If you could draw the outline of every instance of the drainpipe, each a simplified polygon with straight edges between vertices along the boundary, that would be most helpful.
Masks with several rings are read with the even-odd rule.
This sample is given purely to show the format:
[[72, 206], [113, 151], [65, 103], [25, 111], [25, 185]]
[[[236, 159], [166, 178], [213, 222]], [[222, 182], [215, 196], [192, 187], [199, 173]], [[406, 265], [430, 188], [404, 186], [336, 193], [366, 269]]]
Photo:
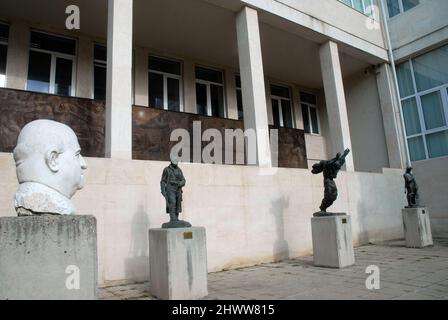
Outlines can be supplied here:
[[[410, 155], [408, 143], [406, 135], [406, 130], [404, 118], [403, 114], [399, 88], [398, 80], [395, 63], [388, 25], [386, 10], [385, 11], [386, 5], [386, 0], [380, 0], [380, 4], [383, 18], [383, 20], [388, 48], [388, 52], [391, 68], [392, 66], [393, 79], [398, 102], [398, 106], [399, 108], [398, 112], [400, 115], [401, 122], [404, 142], [406, 158], [406, 166], [411, 166]], [[398, 137], [398, 128], [396, 128], [397, 134]], [[395, 115], [394, 117], [394, 122], [396, 123]], [[400, 153], [401, 153], [400, 143], [399, 145]]]

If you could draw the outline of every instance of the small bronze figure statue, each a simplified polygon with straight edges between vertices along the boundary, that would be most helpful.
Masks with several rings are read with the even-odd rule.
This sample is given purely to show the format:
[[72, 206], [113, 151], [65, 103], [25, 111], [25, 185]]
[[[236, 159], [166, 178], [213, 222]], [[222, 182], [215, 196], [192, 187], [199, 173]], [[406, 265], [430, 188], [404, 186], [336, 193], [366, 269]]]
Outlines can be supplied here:
[[165, 197], [166, 201], [166, 211], [170, 216], [170, 222], [162, 224], [162, 228], [184, 228], [191, 227], [191, 224], [178, 218], [180, 212], [182, 212], [182, 187], [185, 187], [186, 181], [183, 175], [182, 171], [178, 166], [177, 160], [172, 159], [170, 165], [164, 169], [160, 183], [161, 187], [161, 194]]
[[405, 193], [407, 194], [407, 198], [408, 204], [407, 208], [412, 208], [419, 207], [418, 200], [418, 187], [414, 177], [413, 172], [412, 173], [413, 168], [409, 166], [410, 167], [407, 167], [406, 171], [403, 176], [405, 181]]
[[343, 154], [337, 153], [336, 157], [330, 160], [323, 160], [318, 163], [314, 164], [312, 168], [312, 174], [318, 174], [323, 172], [324, 180], [324, 197], [320, 206], [321, 211], [314, 214], [314, 216], [330, 216], [335, 214], [326, 212], [327, 208], [331, 206], [337, 198], [338, 194], [337, 188], [334, 180], [337, 176], [338, 172], [345, 163], [345, 157], [349, 154], [350, 150], [346, 149]]

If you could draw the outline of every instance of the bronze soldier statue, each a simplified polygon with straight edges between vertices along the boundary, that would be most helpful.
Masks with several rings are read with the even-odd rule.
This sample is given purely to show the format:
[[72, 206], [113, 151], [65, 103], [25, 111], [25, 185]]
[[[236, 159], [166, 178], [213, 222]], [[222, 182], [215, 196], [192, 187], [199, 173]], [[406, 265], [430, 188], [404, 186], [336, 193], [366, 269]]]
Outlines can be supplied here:
[[409, 166], [406, 170], [405, 174], [403, 175], [405, 182], [405, 192], [407, 196], [408, 205], [407, 208], [419, 207], [418, 200], [418, 187], [414, 177], [413, 172], [412, 173], [413, 168]]
[[178, 216], [181, 211], [182, 213], [182, 187], [185, 187], [186, 181], [183, 175], [182, 171], [178, 166], [177, 160], [171, 160], [170, 165], [164, 169], [160, 183], [161, 187], [161, 194], [165, 197], [166, 201], [166, 211], [170, 216], [170, 222], [162, 224], [162, 228], [184, 228], [191, 227], [191, 224], [185, 221], [179, 220]]
[[318, 163], [314, 164], [312, 168], [312, 174], [318, 174], [323, 172], [324, 180], [324, 197], [320, 206], [320, 212], [313, 214], [316, 216], [329, 216], [334, 214], [326, 212], [327, 208], [331, 206], [337, 198], [338, 193], [336, 185], [334, 181], [338, 173], [341, 168], [345, 163], [345, 157], [349, 154], [350, 150], [346, 149], [343, 154], [337, 153], [336, 157], [330, 160], [323, 160]]

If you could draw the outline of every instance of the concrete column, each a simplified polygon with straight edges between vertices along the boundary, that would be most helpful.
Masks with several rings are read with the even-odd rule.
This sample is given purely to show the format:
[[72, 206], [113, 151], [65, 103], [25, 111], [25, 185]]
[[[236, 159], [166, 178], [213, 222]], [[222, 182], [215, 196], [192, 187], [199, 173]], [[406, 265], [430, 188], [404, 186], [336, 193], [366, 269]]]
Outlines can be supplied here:
[[93, 98], [94, 74], [94, 45], [93, 41], [86, 37], [79, 37], [78, 40], [77, 69], [76, 82], [76, 96], [86, 98]]
[[135, 49], [135, 63], [134, 70], [135, 82], [135, 104], [141, 106], [149, 106], [148, 95], [149, 95], [148, 88], [148, 54], [146, 50], [139, 47]]
[[108, 31], [107, 54], [107, 78], [106, 101], [106, 157], [126, 159], [132, 159], [132, 43], [133, 15], [133, 0], [108, 0]]
[[272, 167], [271, 154], [269, 140], [268, 115], [267, 110], [266, 95], [262, 57], [259, 28], [258, 15], [257, 11], [249, 7], [245, 7], [238, 13], [236, 21], [241, 79], [244, 110], [244, 122], [245, 130], [250, 129], [255, 130], [257, 136], [256, 149], [257, 163], [259, 167], [266, 168]]
[[30, 29], [25, 22], [17, 20], [12, 22], [9, 28], [8, 50], [7, 54], [6, 77], [6, 87], [8, 88], [25, 90], [26, 88], [28, 73], [30, 38]]
[[304, 130], [303, 116], [302, 113], [300, 101], [300, 90], [297, 86], [293, 86], [292, 89], [292, 105], [294, 110], [295, 122], [295, 128], [297, 129]]
[[345, 95], [341, 70], [337, 43], [329, 41], [321, 45], [320, 52], [321, 70], [323, 79], [325, 95], [326, 100], [330, 135], [332, 142], [332, 157], [338, 152], [343, 152], [347, 147], [352, 151], [346, 158], [346, 171], [354, 171], [353, 157], [347, 112]]
[[185, 59], [184, 64], [184, 78], [184, 95], [185, 99], [184, 104], [184, 111], [190, 113], [196, 114], [197, 112], [196, 99], [195, 66], [194, 62]]
[[225, 79], [226, 81], [225, 86], [226, 92], [227, 112], [227, 116], [228, 118], [238, 120], [237, 95], [236, 97], [235, 71], [231, 69], [226, 69], [225, 72]]
[[385, 63], [379, 67], [377, 74], [377, 83], [379, 96], [386, 139], [386, 143], [388, 152], [389, 163], [391, 168], [405, 168], [406, 164], [406, 155], [405, 142], [403, 139], [403, 129], [401, 125], [400, 110], [398, 106], [398, 97], [395, 89], [391, 67], [389, 64]]

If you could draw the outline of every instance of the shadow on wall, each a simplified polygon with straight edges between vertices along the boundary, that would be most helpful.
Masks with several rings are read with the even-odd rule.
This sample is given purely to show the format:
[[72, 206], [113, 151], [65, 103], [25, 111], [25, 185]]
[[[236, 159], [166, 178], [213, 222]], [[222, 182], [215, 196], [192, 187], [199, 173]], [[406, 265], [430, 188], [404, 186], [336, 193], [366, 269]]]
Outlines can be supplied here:
[[285, 239], [285, 232], [284, 213], [285, 209], [289, 207], [289, 197], [285, 198], [284, 196], [273, 201], [270, 211], [275, 218], [276, 228], [277, 234], [277, 238], [274, 244], [273, 253], [274, 261], [277, 261], [289, 259], [289, 247], [288, 243]]
[[[149, 273], [148, 230], [150, 226], [148, 216], [143, 206], [141, 204], [133, 216], [131, 224], [131, 240], [128, 257], [125, 262], [125, 271], [126, 279], [138, 282], [147, 281], [149, 278]], [[141, 275], [147, 275], [145, 277]]]

